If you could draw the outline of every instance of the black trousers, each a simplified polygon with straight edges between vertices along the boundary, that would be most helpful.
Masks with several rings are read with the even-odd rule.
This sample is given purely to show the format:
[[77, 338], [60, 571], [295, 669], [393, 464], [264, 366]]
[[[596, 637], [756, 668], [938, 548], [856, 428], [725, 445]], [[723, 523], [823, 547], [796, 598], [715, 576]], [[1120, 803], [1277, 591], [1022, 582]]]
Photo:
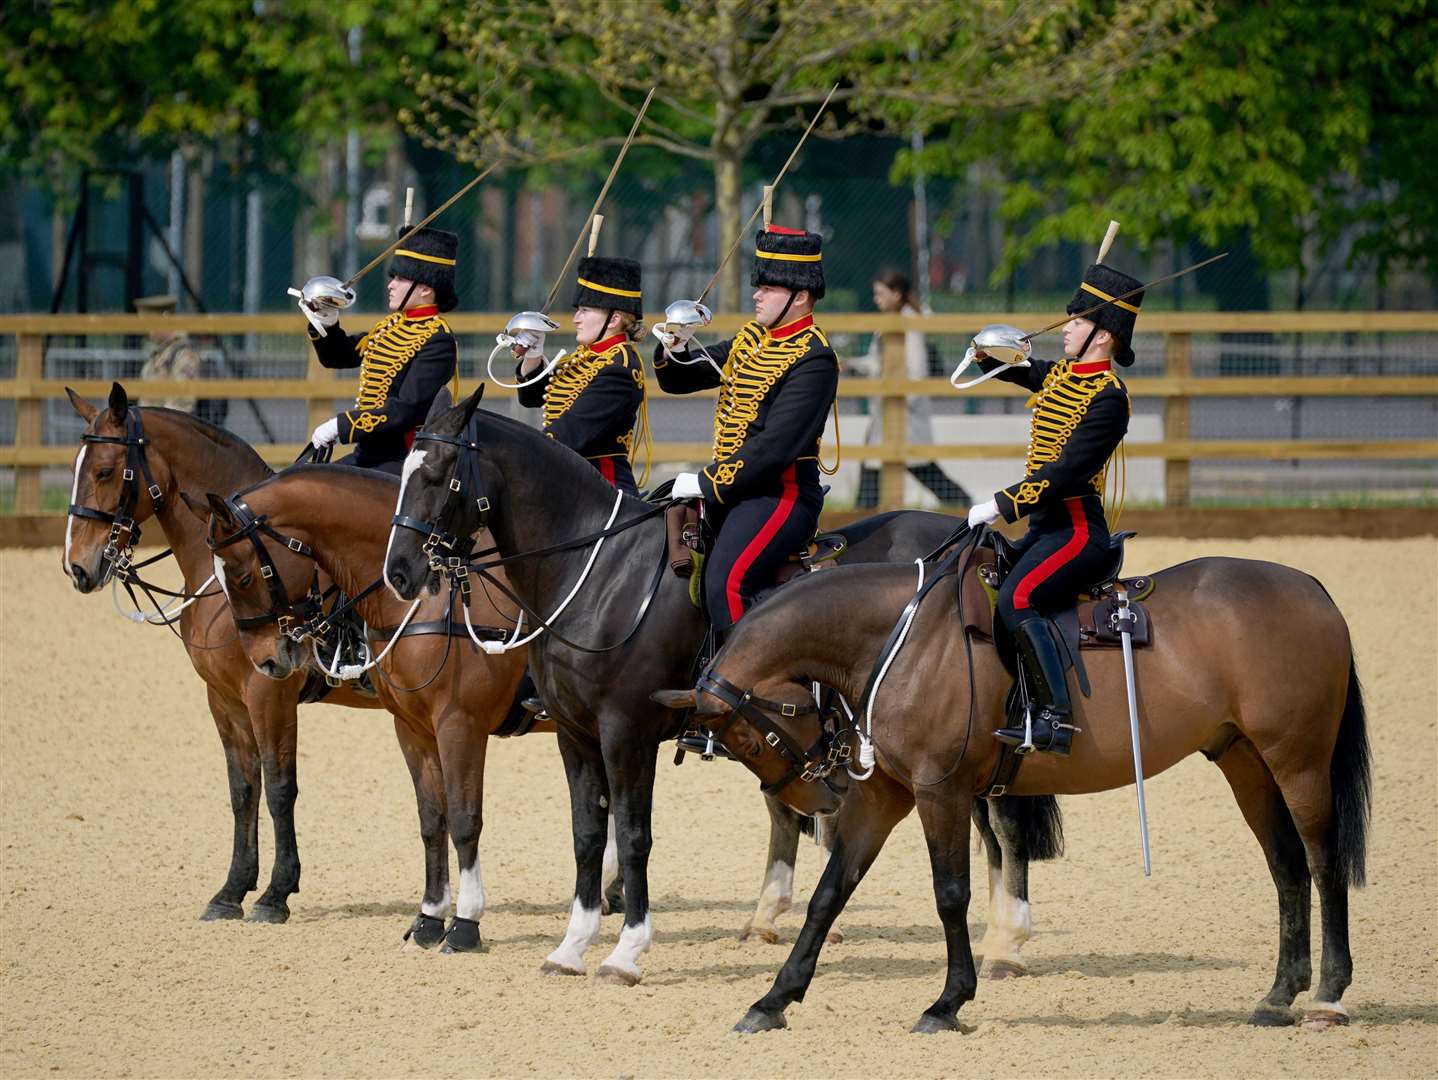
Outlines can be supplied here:
[[1065, 609], [1080, 591], [1090, 585], [1107, 569], [1111, 556], [1108, 546], [1109, 534], [1100, 499], [1096, 495], [1065, 499], [1060, 506], [1045, 510], [1018, 545], [1023, 553], [1000, 587], [996, 613], [1011, 632], [1024, 622]]
[[774, 585], [778, 571], [785, 561], [805, 547], [816, 531], [823, 502], [822, 490], [816, 485], [797, 483], [794, 465], [785, 470], [781, 494], [751, 497], [721, 511], [721, 517], [709, 519], [717, 532], [713, 547], [704, 564], [704, 594], [710, 620], [718, 631], [727, 631], [755, 601], [759, 592]]

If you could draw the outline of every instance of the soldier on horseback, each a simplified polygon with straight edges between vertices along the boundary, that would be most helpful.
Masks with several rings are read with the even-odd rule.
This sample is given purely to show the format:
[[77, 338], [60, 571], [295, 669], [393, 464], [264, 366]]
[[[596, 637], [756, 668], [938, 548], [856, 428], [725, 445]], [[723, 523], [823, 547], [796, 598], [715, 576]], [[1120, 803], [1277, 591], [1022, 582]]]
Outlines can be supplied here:
[[[1131, 341], [1143, 293], [1116, 300], [1143, 283], [1100, 262], [1090, 266], [1067, 309], [1070, 315], [1092, 308], [1097, 301], [1112, 301], [1084, 318], [1073, 318], [1063, 327], [1065, 359], [1056, 362], [1029, 358], [1007, 367], [970, 346], [972, 357], [986, 372], [1003, 367], [996, 377], [1031, 390], [1032, 423], [1024, 478], [968, 512], [969, 526], [1029, 518], [1029, 530], [1016, 547], [1020, 555], [999, 589], [996, 614], [1015, 642], [1031, 681], [1035, 708], [1032, 725], [1033, 748], [1068, 755], [1073, 730], [1063, 648], [1049, 616], [1067, 607], [1078, 593], [1106, 571], [1114, 558], [1102, 501], [1108, 464], [1127, 432], [1130, 412], [1129, 394], [1112, 367], [1133, 364]], [[996, 738], [1023, 746], [1026, 733], [1022, 724], [998, 729]]]
[[756, 317], [732, 339], [706, 350], [690, 347], [695, 325], [660, 331], [654, 362], [660, 387], [671, 394], [720, 387], [714, 422], [713, 461], [698, 473], [681, 473], [674, 482], [673, 496], [702, 498], [716, 539], [704, 567], [704, 596], [716, 635], [721, 638], [774, 580], [784, 563], [813, 537], [824, 501], [820, 481], [819, 443], [836, 394], [839, 364], [827, 338], [814, 321], [813, 306], [825, 293], [820, 236], [806, 231], [769, 226], [758, 233], [752, 279]]
[[633, 496], [639, 493], [631, 463], [637, 435], [647, 436], [644, 374], [640, 355], [633, 342], [643, 335], [640, 263], [632, 259], [592, 256], [580, 260], [573, 303], [578, 348], [545, 368], [544, 333], [529, 329], [518, 334], [512, 349], [519, 362], [519, 402], [528, 408], [543, 408], [543, 433], [589, 460], [611, 485]]
[[340, 328], [338, 307], [301, 299], [298, 306], [310, 324], [309, 337], [323, 367], [334, 369], [361, 368], [360, 383], [354, 406], [319, 424], [309, 439], [317, 451], [336, 443], [354, 445], [354, 451], [343, 463], [399, 474], [413, 438], [437, 392], [449, 382], [457, 395], [457, 341], [441, 314], [456, 307], [455, 278], [458, 235], [435, 229], [401, 229], [402, 242], [390, 263], [386, 298], [391, 312], [364, 335], [348, 335]]

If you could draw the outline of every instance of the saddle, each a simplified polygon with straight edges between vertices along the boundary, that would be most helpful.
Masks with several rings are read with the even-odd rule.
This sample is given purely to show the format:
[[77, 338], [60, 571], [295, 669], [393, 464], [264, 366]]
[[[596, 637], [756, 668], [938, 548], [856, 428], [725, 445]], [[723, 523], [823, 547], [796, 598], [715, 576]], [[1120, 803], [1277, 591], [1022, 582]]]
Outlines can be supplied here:
[[[670, 569], [677, 577], [697, 580], [704, 558], [712, 546], [712, 532], [703, 520], [696, 499], [673, 503], [665, 513], [666, 540]], [[775, 588], [799, 575], [817, 569], [824, 563], [838, 559], [847, 546], [847, 539], [840, 533], [817, 532], [805, 547], [791, 556], [776, 574]], [[697, 589], [691, 587], [691, 597], [698, 607]]]

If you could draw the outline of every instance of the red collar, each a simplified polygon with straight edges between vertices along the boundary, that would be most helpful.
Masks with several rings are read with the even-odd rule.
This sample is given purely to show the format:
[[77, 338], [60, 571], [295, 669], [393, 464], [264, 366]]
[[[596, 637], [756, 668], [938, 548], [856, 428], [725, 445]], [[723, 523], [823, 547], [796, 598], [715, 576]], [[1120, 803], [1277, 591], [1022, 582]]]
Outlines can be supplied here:
[[598, 354], [605, 352], [623, 343], [626, 338], [626, 333], [622, 331], [615, 334], [610, 337], [594, 343], [588, 347], [591, 352]]
[[404, 312], [404, 318], [415, 320], [434, 316], [438, 314], [440, 309], [435, 305], [424, 305], [407, 308]]
[[1071, 368], [1072, 373], [1080, 376], [1097, 374], [1110, 371], [1112, 366], [1110, 359], [1105, 358], [1100, 360], [1080, 362], [1076, 361], [1072, 363]]
[[813, 315], [810, 313], [792, 322], [769, 331], [771, 338], [781, 340], [794, 336], [804, 330], [810, 328], [813, 324]]

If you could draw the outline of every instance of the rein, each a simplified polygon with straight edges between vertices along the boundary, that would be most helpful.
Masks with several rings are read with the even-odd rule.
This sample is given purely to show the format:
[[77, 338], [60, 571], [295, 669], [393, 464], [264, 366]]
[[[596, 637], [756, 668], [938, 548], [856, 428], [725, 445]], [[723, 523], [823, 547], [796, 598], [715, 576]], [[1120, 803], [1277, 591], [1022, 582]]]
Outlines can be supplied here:
[[268, 524], [266, 515], [256, 515], [238, 494], [225, 499], [224, 504], [241, 527], [229, 536], [206, 540], [211, 551], [216, 552], [244, 540], [249, 540], [259, 565], [261, 577], [266, 581], [271, 598], [271, 609], [261, 615], [234, 618], [236, 627], [243, 631], [274, 623], [281, 634], [299, 642], [309, 635], [316, 624], [324, 622], [323, 597], [318, 588], [319, 574], [316, 568], [304, 599], [298, 607], [290, 602], [268, 550], [258, 537], [262, 534], [277, 541], [290, 550], [314, 562], [313, 549], [296, 538], [282, 534]]

